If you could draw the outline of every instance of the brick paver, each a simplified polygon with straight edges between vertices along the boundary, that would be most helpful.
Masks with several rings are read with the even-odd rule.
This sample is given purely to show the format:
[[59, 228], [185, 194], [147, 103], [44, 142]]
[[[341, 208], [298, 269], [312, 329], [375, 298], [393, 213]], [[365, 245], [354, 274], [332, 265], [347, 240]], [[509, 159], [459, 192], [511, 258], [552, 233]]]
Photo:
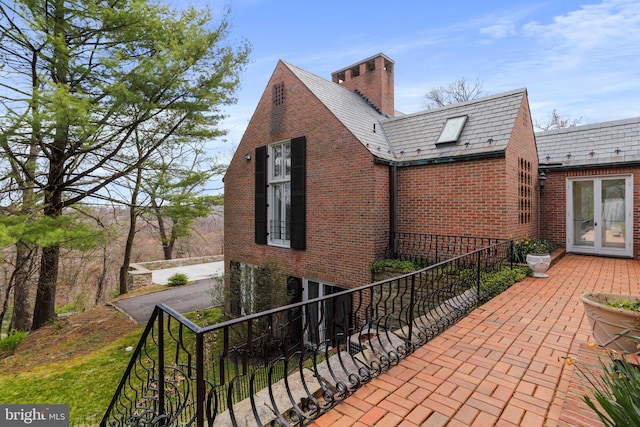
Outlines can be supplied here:
[[[346, 399], [344, 411], [337, 408], [317, 420], [312, 426], [489, 426], [571, 426], [598, 427], [603, 426], [595, 415], [582, 401], [581, 396], [588, 391], [572, 366], [567, 365], [564, 356], [595, 361], [594, 350], [588, 347], [591, 331], [579, 298], [581, 294], [588, 292], [640, 294], [640, 261], [583, 256], [569, 254], [560, 259], [549, 271], [550, 277], [546, 279], [527, 278], [480, 307], [441, 335], [413, 353], [405, 360]], [[363, 408], [362, 401], [369, 403]]]

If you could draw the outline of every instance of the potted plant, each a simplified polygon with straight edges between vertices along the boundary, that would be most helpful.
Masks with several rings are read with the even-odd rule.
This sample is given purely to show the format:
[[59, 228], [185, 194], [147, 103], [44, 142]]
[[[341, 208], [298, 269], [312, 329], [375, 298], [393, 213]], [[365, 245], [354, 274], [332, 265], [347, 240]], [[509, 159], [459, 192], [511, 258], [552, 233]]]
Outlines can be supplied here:
[[550, 266], [551, 260], [550, 252], [554, 249], [550, 242], [542, 239], [532, 239], [526, 236], [522, 239], [513, 242], [512, 261], [520, 263], [525, 263], [531, 268], [533, 277], [544, 278], [549, 277], [546, 272]]
[[586, 293], [580, 297], [593, 332], [594, 340], [598, 345], [621, 352], [635, 354], [640, 353], [635, 341], [628, 338], [628, 336], [640, 336], [640, 296], [600, 293]]

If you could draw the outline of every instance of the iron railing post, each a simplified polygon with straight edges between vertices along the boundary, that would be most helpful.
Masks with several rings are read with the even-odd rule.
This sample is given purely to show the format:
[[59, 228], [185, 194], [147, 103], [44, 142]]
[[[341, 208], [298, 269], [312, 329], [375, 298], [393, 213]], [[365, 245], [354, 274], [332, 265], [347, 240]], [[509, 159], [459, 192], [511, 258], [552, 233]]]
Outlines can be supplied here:
[[205, 394], [204, 367], [204, 337], [202, 332], [198, 332], [196, 335], [196, 396], [197, 400], [196, 407], [196, 422], [198, 427], [204, 427], [204, 416]]
[[158, 377], [157, 385], [158, 389], [158, 413], [162, 418], [161, 425], [165, 427], [167, 419], [165, 416], [165, 370], [164, 337], [164, 311], [160, 309], [156, 308], [158, 311]]
[[410, 301], [408, 325], [408, 336], [407, 349], [412, 348], [413, 326], [414, 313], [415, 295], [415, 280], [416, 274], [411, 275], [411, 286]]
[[480, 250], [478, 251], [477, 252], [477, 258], [478, 256], [477, 263], [477, 300], [480, 301], [481, 281], [481, 255], [482, 251]]

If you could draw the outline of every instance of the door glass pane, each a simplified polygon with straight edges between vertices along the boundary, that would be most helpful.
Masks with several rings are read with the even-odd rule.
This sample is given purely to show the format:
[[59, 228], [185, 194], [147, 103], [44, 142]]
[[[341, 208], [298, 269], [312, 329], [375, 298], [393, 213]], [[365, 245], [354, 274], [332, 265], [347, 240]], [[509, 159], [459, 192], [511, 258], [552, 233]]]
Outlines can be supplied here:
[[602, 219], [603, 223], [602, 232], [602, 246], [606, 247], [625, 248], [625, 180], [623, 179], [602, 180]]
[[595, 234], [594, 227], [594, 185], [593, 181], [574, 181], [572, 190], [573, 192], [573, 225], [575, 245], [594, 247]]

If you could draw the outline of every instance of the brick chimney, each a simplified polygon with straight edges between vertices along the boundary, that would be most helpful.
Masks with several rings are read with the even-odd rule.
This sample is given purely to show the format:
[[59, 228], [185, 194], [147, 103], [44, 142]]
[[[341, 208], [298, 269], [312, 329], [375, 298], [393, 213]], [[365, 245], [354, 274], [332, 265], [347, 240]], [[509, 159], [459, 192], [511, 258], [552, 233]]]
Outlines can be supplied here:
[[393, 117], [394, 115], [394, 81], [393, 70], [394, 62], [383, 54], [379, 54], [332, 73], [332, 81], [343, 86], [348, 89], [358, 92], [383, 113]]

